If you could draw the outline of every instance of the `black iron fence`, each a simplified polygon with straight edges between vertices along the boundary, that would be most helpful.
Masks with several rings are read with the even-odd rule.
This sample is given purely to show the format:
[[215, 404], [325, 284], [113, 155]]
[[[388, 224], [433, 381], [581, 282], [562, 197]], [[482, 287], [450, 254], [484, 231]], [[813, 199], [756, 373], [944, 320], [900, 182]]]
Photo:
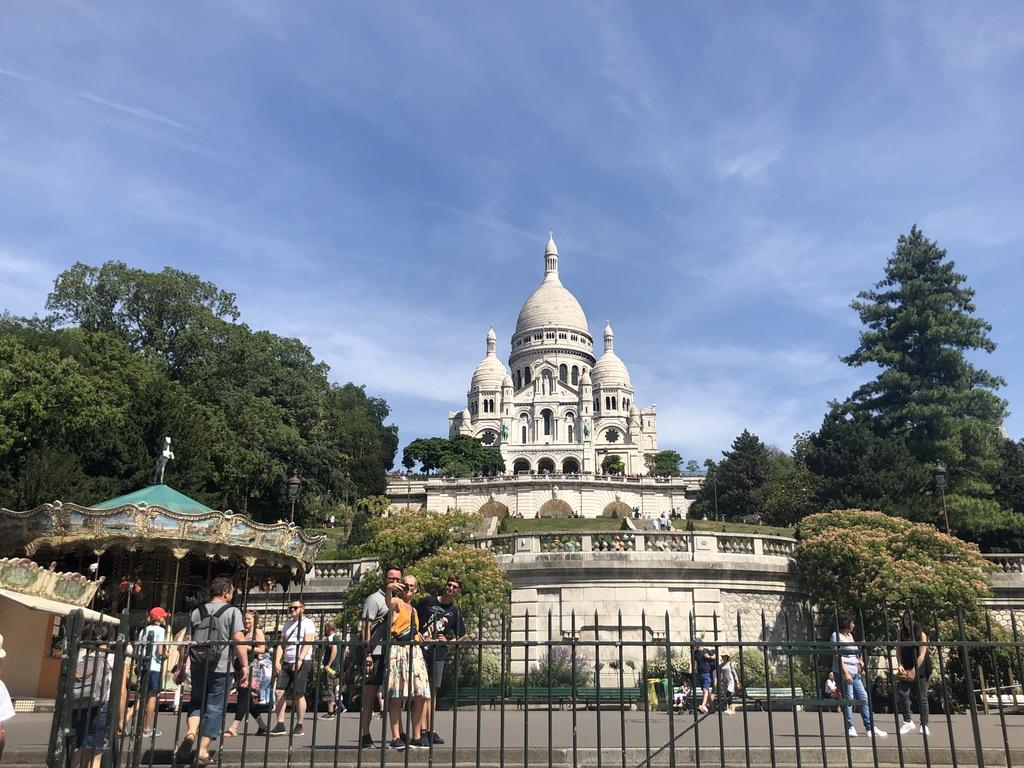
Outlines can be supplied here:
[[256, 643], [153, 643], [110, 628], [85, 626], [80, 614], [70, 617], [46, 766], [165, 766], [169, 765], [286, 766], [416, 764], [462, 766], [580, 766], [635, 768], [648, 765], [772, 766], [1017, 765], [1024, 763], [1024, 650], [1019, 619], [1014, 613], [919, 622], [927, 637], [907, 636], [890, 623], [893, 611], [867, 624], [858, 616], [853, 641], [833, 636], [837, 617], [803, 616], [745, 626], [742, 618], [674, 621], [668, 614], [630, 627], [617, 617], [480, 617], [469, 637], [450, 643], [384, 639], [379, 649], [360, 642], [355, 631], [326, 639], [322, 631], [312, 643], [288, 642], [269, 632], [264, 648]]

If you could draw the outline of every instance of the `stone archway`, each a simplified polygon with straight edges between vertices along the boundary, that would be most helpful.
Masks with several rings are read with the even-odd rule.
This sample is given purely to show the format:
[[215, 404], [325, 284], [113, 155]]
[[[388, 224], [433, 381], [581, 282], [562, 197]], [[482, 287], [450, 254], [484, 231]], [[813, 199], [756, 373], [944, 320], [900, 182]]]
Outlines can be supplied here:
[[478, 513], [485, 518], [496, 517], [500, 520], [509, 516], [509, 510], [507, 506], [497, 500], [491, 499], [485, 503], [479, 508]]
[[551, 499], [544, 503], [538, 511], [537, 516], [543, 518], [570, 518], [574, 516], [574, 512], [568, 503], [560, 499]]
[[513, 474], [528, 474], [531, 469], [530, 463], [526, 458], [515, 459], [513, 466]]
[[603, 516], [623, 518], [630, 517], [632, 516], [632, 508], [630, 507], [622, 501], [617, 500], [610, 503], [605, 506], [602, 512]]
[[545, 472], [552, 473], [556, 472], [556, 468], [554, 460], [550, 458], [543, 458], [538, 461], [537, 468], [538, 473], [543, 473]]
[[580, 466], [578, 460], [574, 458], [566, 458], [562, 463], [562, 472], [566, 474], [578, 474], [580, 471]]

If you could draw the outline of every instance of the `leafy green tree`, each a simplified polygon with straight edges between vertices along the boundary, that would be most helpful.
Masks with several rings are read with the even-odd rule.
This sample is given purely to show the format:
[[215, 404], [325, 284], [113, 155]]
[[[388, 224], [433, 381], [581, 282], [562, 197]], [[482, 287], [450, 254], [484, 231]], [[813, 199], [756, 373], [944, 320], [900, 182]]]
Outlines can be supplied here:
[[609, 454], [602, 460], [601, 467], [603, 473], [608, 474], [623, 474], [625, 471], [625, 466], [620, 456], [613, 454]]
[[954, 621], [958, 607], [969, 616], [978, 616], [982, 598], [988, 594], [989, 587], [984, 574], [993, 568], [981, 557], [977, 546], [939, 532], [931, 525], [921, 524], [875, 512], [852, 509], [811, 515], [800, 522], [800, 540], [795, 553], [803, 585], [814, 602], [823, 609], [862, 611], [874, 631], [882, 631], [879, 609], [890, 607], [890, 622], [906, 607], [923, 616], [935, 616], [945, 622]]
[[700, 472], [701, 466], [700, 462], [694, 459], [686, 461], [686, 471], [691, 474], [695, 474]]
[[985, 480], [998, 463], [998, 427], [1006, 413], [1006, 403], [994, 393], [1005, 381], [974, 365], [966, 356], [977, 351], [993, 352], [995, 345], [989, 337], [991, 325], [975, 316], [974, 291], [966, 285], [966, 276], [955, 271], [955, 264], [915, 226], [908, 235], [901, 236], [886, 266], [884, 278], [852, 303], [866, 329], [861, 332], [859, 346], [843, 360], [851, 366], [873, 365], [880, 367], [880, 374], [854, 391], [849, 403], [852, 414], [868, 416], [876, 435], [901, 435], [914, 460], [928, 467], [940, 462], [949, 470], [951, 492], [965, 492], [973, 496], [989, 496], [992, 489]]
[[458, 604], [467, 622], [467, 629], [477, 628], [480, 617], [484, 617], [485, 625], [497, 613], [509, 614], [511, 585], [507, 576], [490, 552], [460, 543], [451, 543], [419, 559], [409, 566], [408, 572], [416, 576], [421, 588], [426, 594], [441, 595], [449, 575], [458, 575], [462, 581], [462, 588], [459, 593]]
[[296, 519], [303, 523], [326, 505], [382, 492], [397, 449], [397, 428], [386, 424], [388, 405], [354, 384], [339, 386], [327, 381], [328, 368], [301, 342], [239, 325], [233, 296], [193, 275], [170, 269], [152, 274], [111, 261], [96, 269], [79, 263], [59, 276], [47, 303], [53, 314], [45, 321], [0, 317], [0, 503], [24, 509], [55, 498], [89, 504], [150, 483], [154, 450], [164, 435], [172, 435], [177, 458], [168, 469], [167, 483], [211, 506], [247, 513], [264, 520], [285, 518], [289, 507], [286, 482], [292, 468], [299, 468], [305, 483], [296, 505]]
[[[504, 572], [490, 553], [468, 546], [470, 534], [480, 526], [481, 517], [457, 511], [444, 513], [406, 510], [393, 513], [384, 518], [366, 519], [367, 535], [360, 549], [361, 556], [377, 558], [382, 567], [398, 567], [417, 576], [423, 588], [433, 592], [440, 589], [449, 574], [456, 573], [463, 581], [463, 590], [458, 601], [467, 619], [467, 626], [476, 629], [475, 619], [482, 614], [490, 619], [497, 613], [509, 613], [510, 586]], [[350, 586], [342, 595], [342, 621], [348, 625], [357, 623], [363, 600], [380, 586], [380, 578], [372, 575]]]
[[644, 459], [649, 474], [653, 476], [663, 477], [668, 476], [678, 476], [681, 474], [680, 469], [683, 460], [679, 453], [673, 450], [663, 450], [655, 453], [645, 454]]
[[499, 452], [482, 444], [479, 440], [465, 435], [457, 435], [450, 438], [420, 438], [411, 442], [403, 451], [403, 465], [411, 469], [418, 462], [424, 472], [438, 471], [445, 476], [454, 477], [467, 477], [481, 475], [503, 474], [505, 470], [504, 462]]
[[745, 430], [733, 442], [730, 451], [723, 452], [723, 459], [716, 464], [712, 462], [709, 467], [709, 473], [696, 504], [698, 516], [710, 516], [714, 509], [714, 495], [717, 494], [717, 504], [722, 518], [731, 519], [761, 515], [761, 505], [759, 493], [770, 477], [771, 463], [768, 449], [755, 434]]
[[812, 474], [803, 461], [796, 456], [769, 449], [769, 477], [757, 492], [757, 498], [761, 513], [761, 519], [766, 525], [791, 526], [804, 517], [819, 510], [815, 493], [816, 477]]
[[994, 499], [1003, 508], [1024, 515], [1024, 440], [1016, 441], [1005, 439], [1000, 443], [1000, 464], [990, 478], [995, 490]]

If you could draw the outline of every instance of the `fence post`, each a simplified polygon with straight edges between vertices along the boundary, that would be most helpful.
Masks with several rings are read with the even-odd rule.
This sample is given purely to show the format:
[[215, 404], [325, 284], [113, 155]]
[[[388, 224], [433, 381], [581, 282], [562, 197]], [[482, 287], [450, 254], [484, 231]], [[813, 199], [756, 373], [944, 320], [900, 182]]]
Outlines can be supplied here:
[[79, 643], [84, 625], [84, 614], [82, 610], [76, 610], [68, 615], [64, 646], [64, 655], [61, 662], [55, 699], [55, 705], [50, 734], [46, 766], [50, 768], [64, 768], [66, 761], [67, 736], [70, 730], [73, 686], [79, 648]]

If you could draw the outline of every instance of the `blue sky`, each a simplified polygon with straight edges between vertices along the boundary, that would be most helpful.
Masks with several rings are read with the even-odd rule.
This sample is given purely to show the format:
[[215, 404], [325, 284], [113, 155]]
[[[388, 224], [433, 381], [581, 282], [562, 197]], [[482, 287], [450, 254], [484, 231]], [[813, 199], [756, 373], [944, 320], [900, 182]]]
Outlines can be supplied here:
[[837, 358], [856, 347], [858, 322], [848, 302], [878, 279], [899, 235], [916, 223], [948, 250], [973, 287], [999, 349], [979, 362], [1008, 380], [1011, 437], [1024, 432], [1024, 319], [1020, 307], [1024, 148], [1024, 8], [1015, 3], [390, 3], [240, 2], [216, 3], [28, 3], [8, 5], [0, 23], [0, 306], [23, 315], [41, 311], [54, 276], [77, 259], [94, 265], [111, 258], [154, 271], [168, 265], [195, 272], [236, 294], [246, 323], [302, 339], [331, 366], [333, 379], [361, 383], [390, 402], [402, 440], [445, 433], [447, 410], [460, 408], [491, 322], [504, 358], [520, 305], [542, 278], [545, 233], [556, 231], [563, 283], [579, 297], [596, 337], [609, 317], [640, 404], [658, 404], [660, 444], [693, 459], [717, 455], [744, 427], [787, 449], [795, 432], [816, 428], [830, 399], [847, 396], [871, 372], [846, 368]]

